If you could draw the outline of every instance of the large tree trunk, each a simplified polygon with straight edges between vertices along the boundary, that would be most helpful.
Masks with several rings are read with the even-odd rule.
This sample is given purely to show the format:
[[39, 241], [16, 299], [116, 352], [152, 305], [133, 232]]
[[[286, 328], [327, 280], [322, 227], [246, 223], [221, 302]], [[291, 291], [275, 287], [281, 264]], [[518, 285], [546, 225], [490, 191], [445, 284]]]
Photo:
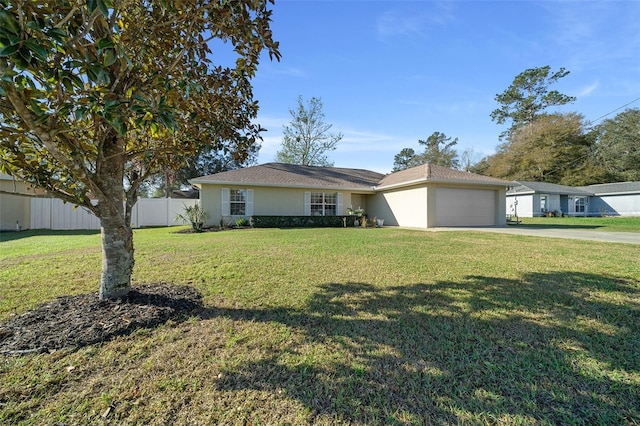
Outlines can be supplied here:
[[125, 201], [124, 180], [124, 158], [122, 154], [124, 151], [123, 142], [113, 133], [110, 138], [106, 138], [103, 148], [104, 156], [98, 165], [97, 172], [98, 181], [102, 192], [97, 206], [98, 214], [101, 224], [102, 246], [102, 270], [99, 293], [100, 299], [114, 299], [126, 296], [131, 289], [131, 277], [134, 265], [133, 235], [131, 225], [131, 214], [130, 199]]
[[100, 299], [113, 299], [123, 297], [130, 291], [131, 283], [131, 277], [134, 265], [133, 233], [130, 224], [125, 223], [124, 214], [119, 217], [101, 217], [101, 224], [102, 246], [102, 270], [99, 293]]

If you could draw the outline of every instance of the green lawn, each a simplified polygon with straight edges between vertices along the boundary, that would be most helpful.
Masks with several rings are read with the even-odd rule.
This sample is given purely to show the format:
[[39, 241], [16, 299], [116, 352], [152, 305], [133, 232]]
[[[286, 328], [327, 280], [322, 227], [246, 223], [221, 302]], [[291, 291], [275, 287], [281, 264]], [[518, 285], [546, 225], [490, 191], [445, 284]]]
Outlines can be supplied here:
[[640, 233], [640, 217], [553, 217], [549, 218], [543, 217], [535, 218], [520, 218], [521, 222], [520, 226], [536, 228], [538, 227], [547, 228], [555, 228], [578, 229], [601, 231], [620, 232], [636, 232]]
[[[276, 229], [238, 230], [199, 234], [176, 234], [176, 228], [135, 230], [136, 260], [134, 283], [165, 282], [191, 285], [203, 293], [206, 310], [201, 316], [138, 331], [102, 344], [45, 354], [0, 358], [0, 424], [244, 424], [503, 424], [507, 425], [570, 424], [640, 424], [640, 248], [634, 245], [469, 232], [429, 232], [395, 229]], [[0, 237], [0, 319], [22, 312], [56, 296], [96, 291], [101, 257], [99, 233], [26, 233]]]

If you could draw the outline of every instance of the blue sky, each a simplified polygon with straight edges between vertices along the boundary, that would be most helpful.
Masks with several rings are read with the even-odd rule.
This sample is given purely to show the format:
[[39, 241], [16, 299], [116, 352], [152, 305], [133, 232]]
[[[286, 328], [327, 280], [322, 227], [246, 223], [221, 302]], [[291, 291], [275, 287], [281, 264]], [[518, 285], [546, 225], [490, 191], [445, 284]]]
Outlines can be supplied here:
[[494, 98], [511, 84], [515, 76], [526, 69], [550, 65], [553, 72], [564, 66], [571, 73], [552, 87], [565, 94], [577, 97], [577, 102], [554, 110], [563, 112], [576, 111], [592, 121], [632, 101], [628, 107], [640, 107], [640, 20], [640, 1], [322, 1], [280, 0], [273, 7], [272, 30], [283, 54], [280, 62], [263, 59], [254, 81], [254, 96], [259, 101], [260, 111], [257, 122], [267, 128], [258, 161], [262, 163], [273, 161], [282, 140], [282, 128], [292, 120], [288, 110], [297, 105], [297, 96], [322, 98], [326, 122], [333, 125], [332, 131], [343, 133], [343, 139], [329, 156], [337, 167], [365, 168], [385, 173], [391, 171], [395, 154], [405, 147], [418, 148], [418, 139], [425, 139], [436, 130], [458, 139], [458, 152], [471, 147], [478, 156], [491, 155], [499, 143], [498, 136], [505, 128], [491, 121], [490, 114], [498, 106]]

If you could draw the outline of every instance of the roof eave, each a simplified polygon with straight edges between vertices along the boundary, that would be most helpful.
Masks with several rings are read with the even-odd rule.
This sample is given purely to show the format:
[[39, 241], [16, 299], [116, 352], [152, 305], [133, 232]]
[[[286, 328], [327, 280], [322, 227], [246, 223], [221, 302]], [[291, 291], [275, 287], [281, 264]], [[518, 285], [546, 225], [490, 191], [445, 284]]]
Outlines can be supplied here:
[[635, 190], [637, 191], [630, 191], [610, 192], [597, 192], [592, 195], [602, 196], [621, 195], [636, 195], [640, 194], [640, 190]]
[[189, 183], [199, 188], [204, 184], [217, 185], [239, 186], [262, 187], [281, 188], [304, 189], [340, 190], [343, 191], [375, 193], [374, 186], [368, 187], [361, 187], [355, 186], [351, 187], [345, 186], [319, 185], [292, 184], [276, 183], [252, 182], [226, 181], [214, 181], [197, 178], [195, 179], [189, 180]]
[[524, 195], [531, 195], [535, 194], [535, 191], [533, 190], [529, 190], [525, 191], [521, 191], [511, 192], [507, 192], [506, 196]]
[[380, 191], [399, 188], [403, 187], [412, 186], [423, 183], [430, 184], [430, 183], [443, 184], [464, 184], [478, 186], [505, 187], [511, 187], [514, 182], [495, 182], [478, 180], [458, 179], [447, 179], [421, 178], [413, 180], [389, 185], [374, 187], [376, 191]]

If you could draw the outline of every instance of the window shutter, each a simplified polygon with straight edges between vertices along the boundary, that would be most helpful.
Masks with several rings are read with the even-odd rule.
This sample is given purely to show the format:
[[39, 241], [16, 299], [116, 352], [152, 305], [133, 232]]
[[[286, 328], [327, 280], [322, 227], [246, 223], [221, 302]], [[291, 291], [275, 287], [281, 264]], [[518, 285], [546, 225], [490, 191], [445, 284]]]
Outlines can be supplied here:
[[230, 214], [230, 192], [228, 188], [222, 188], [221, 197], [221, 202], [222, 216], [229, 216]]
[[311, 192], [305, 192], [304, 195], [304, 215], [306, 216], [310, 216], [311, 214]]
[[248, 216], [252, 216], [253, 214], [253, 190], [251, 189], [247, 189], [246, 194], [247, 196], [245, 210], [245, 215]]
[[337, 193], [337, 200], [336, 211], [336, 215], [339, 216], [344, 214], [343, 209], [343, 194], [341, 193]]

